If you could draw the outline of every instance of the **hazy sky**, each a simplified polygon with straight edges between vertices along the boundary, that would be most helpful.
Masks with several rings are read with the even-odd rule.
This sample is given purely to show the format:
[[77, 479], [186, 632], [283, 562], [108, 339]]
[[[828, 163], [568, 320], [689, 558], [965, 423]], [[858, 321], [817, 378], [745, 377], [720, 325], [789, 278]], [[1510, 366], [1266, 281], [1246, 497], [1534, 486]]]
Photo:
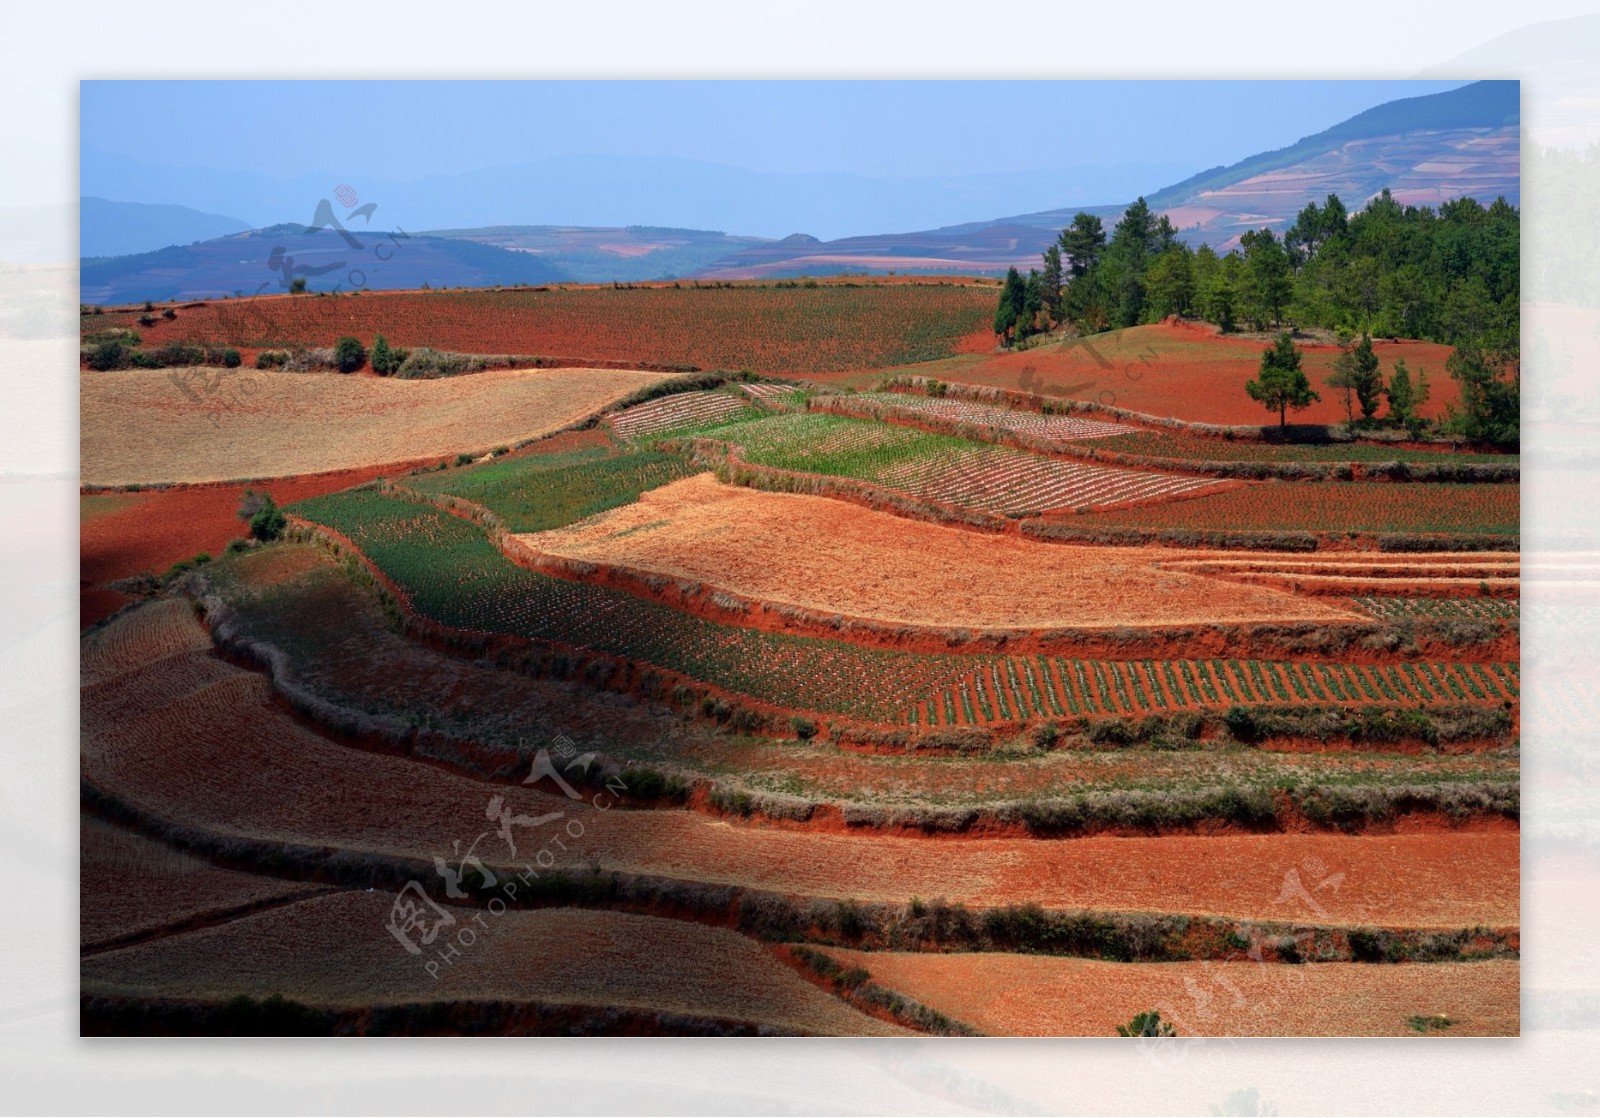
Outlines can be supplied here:
[[830, 171], [876, 176], [958, 175], [1134, 162], [1184, 163], [1198, 170], [1283, 146], [1382, 102], [1455, 88], [1460, 81], [1157, 82], [1012, 82], [946, 81], [844, 82], [241, 82], [119, 81], [82, 83], [82, 143], [152, 164], [257, 172], [277, 176], [360, 171], [396, 180], [580, 154], [671, 156], [722, 163], [758, 172]]

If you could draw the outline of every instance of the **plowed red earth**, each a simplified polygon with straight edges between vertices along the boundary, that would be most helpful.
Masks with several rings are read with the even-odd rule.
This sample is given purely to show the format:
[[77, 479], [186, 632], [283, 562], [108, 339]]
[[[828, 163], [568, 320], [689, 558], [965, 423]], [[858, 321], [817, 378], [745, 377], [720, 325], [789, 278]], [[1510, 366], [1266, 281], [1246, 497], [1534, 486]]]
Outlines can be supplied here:
[[217, 556], [231, 540], [248, 536], [247, 525], [236, 516], [246, 487], [270, 493], [278, 504], [335, 492], [381, 476], [398, 474], [420, 463], [413, 462], [272, 480], [253, 485], [231, 484], [187, 486], [114, 495], [119, 502], [110, 506], [96, 506], [102, 495], [83, 496], [84, 512], [80, 521], [80, 626], [88, 627], [130, 602], [129, 598], [103, 584], [145, 573], [158, 574], [201, 551]]
[[159, 932], [323, 891], [321, 887], [222, 869], [106, 823], [85, 816], [80, 829], [80, 936], [84, 949]]
[[807, 375], [816, 370], [875, 368], [991, 349], [995, 288], [959, 282], [777, 285], [577, 287], [555, 289], [367, 292], [357, 296], [310, 298], [271, 296], [178, 307], [175, 317], [140, 326], [138, 310], [93, 316], [92, 329], [134, 328], [148, 348], [175, 341], [228, 345], [250, 350], [268, 347], [331, 346], [341, 335], [355, 335], [368, 345], [379, 332], [393, 345], [473, 353], [541, 356], [578, 364], [583, 359]]
[[[220, 664], [191, 643], [130, 673], [103, 672], [83, 689], [83, 777], [151, 814], [217, 834], [430, 860], [485, 834], [481, 855], [505, 865], [510, 853], [484, 819], [489, 798], [498, 793], [512, 812], [532, 818], [562, 810], [579, 829], [575, 834], [565, 821], [515, 832], [524, 857], [554, 833], [567, 844], [558, 863], [574, 870], [589, 865], [691, 881], [746, 886], [796, 895], [904, 902], [941, 897], [979, 907], [1032, 901], [1048, 907], [1210, 914], [1248, 919], [1420, 927], [1507, 926], [1518, 923], [1519, 835], [1510, 831], [1361, 836], [1293, 834], [1067, 840], [969, 839], [956, 841], [801, 832], [739, 825], [684, 811], [600, 811], [518, 786], [488, 786], [436, 768], [334, 745], [283, 715], [271, 702], [265, 678]], [[150, 630], [196, 627], [183, 602], [141, 608], [90, 638], [84, 657], [108, 665], [128, 660], [114, 646], [127, 639], [151, 646]]]
[[517, 537], [536, 552], [688, 578], [760, 600], [910, 625], [1029, 628], [1357, 619], [1354, 613], [1276, 590], [1243, 586], [1159, 569], [1181, 559], [1223, 559], [1223, 554], [1145, 548], [1078, 547], [1008, 536], [998, 537], [903, 518], [820, 497], [774, 493], [721, 484], [705, 473], [645, 493], [640, 500], [564, 529]]
[[[342, 892], [84, 960], [81, 980], [85, 993], [220, 1000], [243, 994], [264, 997], [275, 993], [312, 1006], [357, 1007], [439, 1001], [495, 1000], [614, 1007], [770, 1025], [782, 1030], [829, 1035], [907, 1035], [907, 1031], [861, 1014], [806, 981], [757, 944], [733, 932], [692, 923], [629, 914], [558, 909], [493, 913], [457, 910], [424, 954], [413, 957], [388, 930], [395, 894]], [[438, 958], [447, 945], [457, 953], [445, 964]], [[434, 961], [438, 978], [425, 965]]]
[[1409, 1017], [1444, 1015], [1452, 1024], [1436, 1036], [1516, 1036], [1520, 1027], [1520, 963], [1514, 959], [1463, 963], [1262, 965], [1253, 961], [1126, 964], [1064, 958], [999, 954], [925, 954], [873, 953], [832, 949], [827, 952], [847, 966], [865, 968], [876, 982], [992, 1035], [1109, 1036], [1139, 1013], [1153, 1008], [1185, 1036], [1416, 1036]]
[[[1243, 385], [1256, 376], [1267, 341], [1217, 336], [1209, 326], [1162, 323], [1045, 345], [1021, 352], [949, 359], [906, 370], [946, 380], [1097, 402], [1146, 414], [1216, 424], [1276, 425], [1278, 417], [1248, 396]], [[1459, 403], [1459, 388], [1444, 370], [1451, 347], [1428, 342], [1374, 340], [1374, 349], [1386, 376], [1397, 360], [1404, 359], [1414, 378], [1421, 369], [1429, 375], [1430, 399], [1421, 411], [1429, 417], [1440, 417], [1449, 403]], [[1304, 371], [1322, 401], [1290, 415], [1290, 423], [1342, 423], [1346, 418], [1343, 394], [1325, 386], [1340, 350], [1334, 345], [1302, 344]]]

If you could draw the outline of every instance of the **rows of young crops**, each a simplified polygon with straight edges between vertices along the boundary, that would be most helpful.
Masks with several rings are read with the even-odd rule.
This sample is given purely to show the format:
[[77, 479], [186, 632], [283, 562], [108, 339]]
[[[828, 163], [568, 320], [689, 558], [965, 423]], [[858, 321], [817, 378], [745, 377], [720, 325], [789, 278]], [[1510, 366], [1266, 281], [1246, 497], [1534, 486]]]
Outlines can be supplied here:
[[1496, 704], [1517, 699], [1520, 689], [1519, 669], [1515, 663], [1478, 664], [1429, 662], [1374, 665], [1246, 660], [1085, 660], [1040, 656], [985, 659], [975, 670], [911, 712], [909, 722], [924, 725], [962, 725], [1037, 719], [1174, 713], [1240, 705], [1323, 705], [1446, 706], [1470, 703]]
[[1008, 515], [1052, 509], [1093, 507], [1188, 494], [1216, 486], [1216, 480], [1066, 461], [889, 424], [820, 413], [777, 415], [705, 434], [739, 444], [747, 461], [761, 465], [871, 481], [916, 496]]
[[991, 512], [1013, 515], [1049, 510], [1089, 508], [1183, 495], [1216, 486], [1212, 479], [1067, 462], [1000, 448], [976, 448], [909, 461], [883, 472], [876, 480], [912, 495]]
[[936, 398], [904, 393], [864, 393], [853, 399], [921, 412], [935, 418], [1058, 440], [1099, 439], [1126, 434], [1135, 430], [1130, 426], [1072, 416], [1047, 415], [953, 398]]
[[[536, 355], [696, 366], [703, 369], [749, 369], [770, 373], [803, 373], [885, 367], [952, 356], [964, 338], [989, 335], [994, 288], [952, 284], [895, 284], [702, 287], [686, 283], [682, 287], [433, 291], [239, 299], [177, 309], [176, 317], [140, 330], [147, 345], [178, 341], [251, 347], [331, 346], [341, 336], [352, 334], [368, 344], [380, 332], [393, 345], [475, 353]], [[136, 313], [95, 316], [102, 328], [133, 324]]]
[[293, 512], [345, 534], [410, 597], [419, 612], [441, 624], [480, 632], [516, 634], [643, 661], [764, 701], [788, 707], [886, 722], [903, 720], [905, 711], [971, 669], [967, 659], [876, 650], [847, 643], [766, 633], [716, 623], [608, 588], [550, 577], [512, 565], [475, 525], [442, 512], [363, 488], [299, 503]]
[[669, 395], [628, 408], [610, 417], [610, 425], [620, 439], [633, 439], [677, 430], [735, 421], [755, 414], [753, 409], [739, 397], [727, 392], [712, 390]]
[[1377, 617], [1385, 619], [1399, 619], [1420, 618], [1448, 620], [1464, 619], [1483, 620], [1516, 619], [1520, 614], [1520, 602], [1516, 600], [1489, 598], [1413, 598], [1391, 597], [1358, 597], [1351, 600], [1356, 606]]
[[801, 394], [802, 390], [793, 385], [759, 382], [742, 384], [741, 388], [749, 396], [759, 401], [784, 401], [797, 396]]
[[1518, 535], [1520, 518], [1519, 484], [1399, 484], [1383, 482], [1274, 482], [1244, 486], [1188, 500], [1092, 514], [1074, 520], [1074, 526], [1162, 530], [1231, 531], [1317, 531], [1338, 532]]
[[496, 459], [492, 462], [405, 479], [405, 484], [417, 491], [455, 496], [479, 504], [501, 517], [512, 532], [535, 532], [556, 529], [638, 499], [640, 494], [692, 474], [695, 470], [684, 457], [641, 448], [620, 452], [610, 447], [593, 447], [567, 453]]

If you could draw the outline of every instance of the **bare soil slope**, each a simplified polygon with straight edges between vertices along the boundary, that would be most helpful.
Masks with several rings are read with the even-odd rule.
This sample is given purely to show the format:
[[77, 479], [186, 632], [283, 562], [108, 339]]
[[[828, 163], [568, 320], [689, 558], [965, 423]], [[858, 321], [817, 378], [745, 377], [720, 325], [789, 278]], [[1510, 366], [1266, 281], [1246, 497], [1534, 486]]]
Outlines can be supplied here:
[[[492, 913], [462, 909], [423, 955], [411, 956], [388, 930], [394, 893], [344, 892], [257, 914], [227, 924], [95, 956], [82, 963], [84, 992], [219, 1001], [241, 994], [263, 997], [275, 993], [312, 1006], [353, 1007], [443, 1001], [525, 1001], [598, 1007], [623, 1007], [772, 1026], [780, 1030], [831, 1035], [907, 1035], [907, 1031], [857, 1012], [796, 974], [761, 946], [733, 932], [680, 921], [628, 914], [560, 909]], [[449, 943], [459, 953], [451, 963], [439, 963], [437, 979], [425, 967]]]
[[81, 481], [90, 485], [210, 481], [282, 477], [403, 461], [457, 452], [476, 452], [557, 430], [660, 378], [664, 374], [628, 370], [566, 368], [542, 370], [498, 370], [437, 380], [399, 380], [362, 375], [300, 374], [239, 369], [139, 370], [81, 375]]
[[1154, 1008], [1183, 1035], [1234, 1036], [1416, 1036], [1409, 1017], [1443, 1015], [1454, 1023], [1435, 1036], [1516, 1036], [1520, 1025], [1519, 960], [1495, 960], [1465, 963], [1264, 965], [1251, 961], [1130, 964], [1027, 955], [870, 953], [833, 949], [828, 952], [847, 966], [866, 968], [876, 982], [993, 1035], [1109, 1036], [1139, 1012]]
[[975, 532], [905, 519], [836, 500], [723, 485], [706, 473], [645, 493], [638, 501], [565, 529], [517, 537], [536, 551], [606, 565], [623, 566], [704, 582], [751, 598], [909, 625], [1031, 628], [1360, 619], [1353, 611], [1265, 587], [1230, 584], [1157, 567], [1159, 563], [1208, 557], [1206, 552], [1064, 545]]

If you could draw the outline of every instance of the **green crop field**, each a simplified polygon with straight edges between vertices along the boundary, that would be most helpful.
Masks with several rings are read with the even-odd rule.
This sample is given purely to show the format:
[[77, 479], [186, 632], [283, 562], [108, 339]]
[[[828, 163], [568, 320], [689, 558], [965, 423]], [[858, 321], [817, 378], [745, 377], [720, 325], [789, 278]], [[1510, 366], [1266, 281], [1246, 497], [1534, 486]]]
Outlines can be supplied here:
[[478, 527], [457, 517], [367, 488], [311, 499], [293, 507], [298, 515], [342, 532], [407, 593], [418, 610], [441, 625], [548, 640], [657, 665], [773, 705], [887, 723], [962, 724], [1166, 711], [1205, 706], [1301, 703], [1420, 705], [1497, 702], [1517, 696], [1515, 666], [1424, 664], [1376, 668], [1302, 663], [1165, 661], [1135, 663], [902, 653], [828, 640], [767, 633], [716, 623], [608, 588], [543, 576], [510, 563]]
[[651, 450], [618, 451], [600, 446], [558, 454], [513, 458], [407, 479], [406, 485], [420, 492], [456, 496], [484, 506], [501, 517], [512, 532], [534, 532], [554, 529], [637, 500], [641, 493], [694, 473], [686, 458]]

